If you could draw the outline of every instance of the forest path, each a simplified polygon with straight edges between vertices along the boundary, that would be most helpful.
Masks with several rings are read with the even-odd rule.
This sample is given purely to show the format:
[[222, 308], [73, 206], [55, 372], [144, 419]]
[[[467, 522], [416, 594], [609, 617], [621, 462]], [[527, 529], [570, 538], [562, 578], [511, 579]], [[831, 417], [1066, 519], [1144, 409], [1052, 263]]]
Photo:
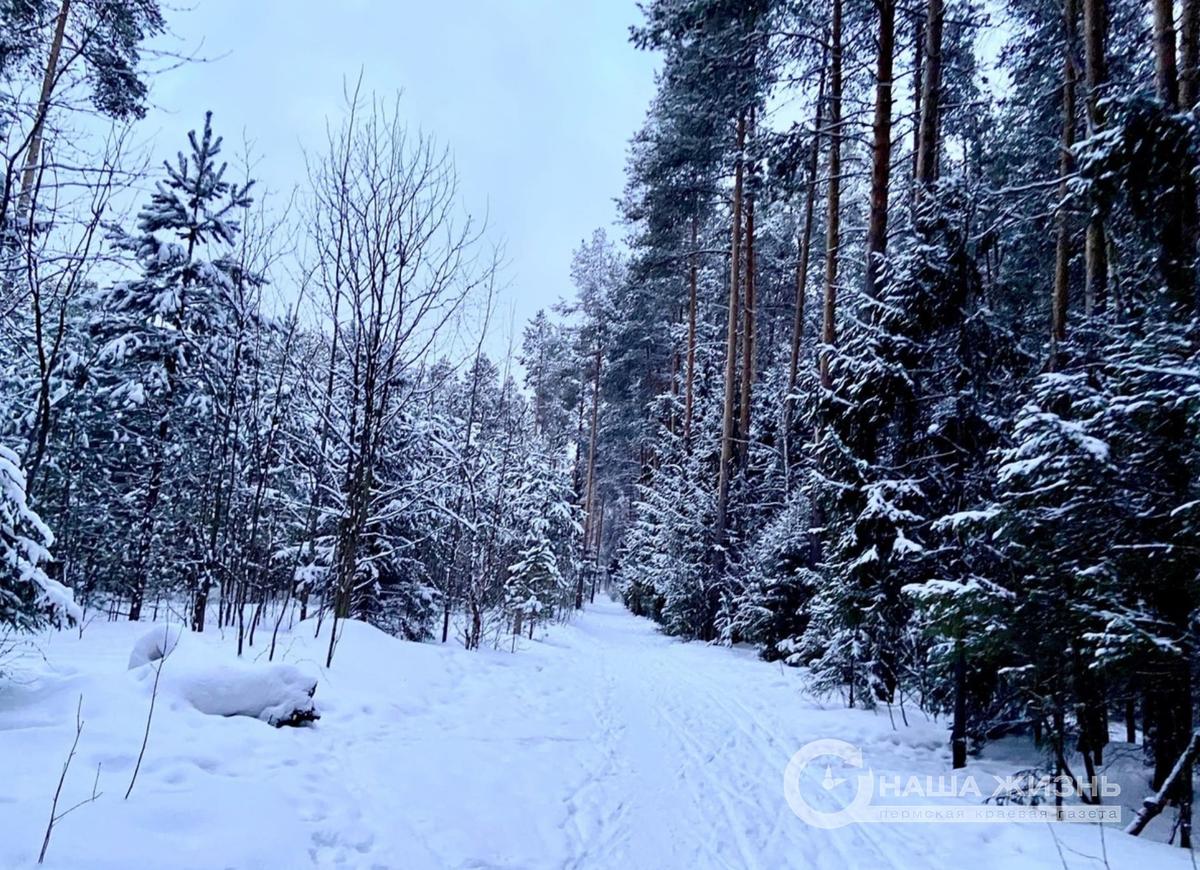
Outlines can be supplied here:
[[[894, 729], [888, 714], [857, 711], [804, 697], [798, 672], [758, 661], [751, 653], [673, 640], [611, 601], [597, 601], [575, 620], [513, 654], [486, 653], [483, 673], [470, 655], [446, 656], [453, 672], [429, 690], [425, 703], [407, 704], [359, 739], [331, 748], [343, 809], [330, 832], [315, 834], [317, 866], [527, 868], [808, 868], [968, 866], [1061, 865], [1052, 838], [1043, 827], [958, 825], [854, 825], [833, 830], [811, 827], [791, 812], [783, 795], [783, 776], [790, 756], [811, 739], [837, 737], [858, 744], [878, 773], [890, 770], [936, 776], [949, 770], [943, 727], [921, 719]], [[841, 808], [854, 780], [831, 793], [823, 783], [824, 765], [806, 768], [799, 789], [814, 807]], [[1073, 866], [1092, 867], [1088, 848]]]

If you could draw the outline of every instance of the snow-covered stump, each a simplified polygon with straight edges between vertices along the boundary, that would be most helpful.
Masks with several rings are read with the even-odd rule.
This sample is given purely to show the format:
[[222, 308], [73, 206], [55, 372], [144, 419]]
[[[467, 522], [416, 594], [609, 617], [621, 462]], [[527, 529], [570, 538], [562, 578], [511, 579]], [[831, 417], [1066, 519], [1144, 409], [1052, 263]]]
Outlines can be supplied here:
[[180, 626], [159, 626], [145, 634], [135, 645], [129, 660], [129, 670], [143, 670], [138, 679], [159, 679], [159, 692], [179, 698], [201, 713], [225, 717], [244, 716], [257, 719], [276, 727], [297, 726], [320, 718], [314, 699], [318, 680], [290, 664], [218, 663], [205, 660], [202, 648], [189, 645]]

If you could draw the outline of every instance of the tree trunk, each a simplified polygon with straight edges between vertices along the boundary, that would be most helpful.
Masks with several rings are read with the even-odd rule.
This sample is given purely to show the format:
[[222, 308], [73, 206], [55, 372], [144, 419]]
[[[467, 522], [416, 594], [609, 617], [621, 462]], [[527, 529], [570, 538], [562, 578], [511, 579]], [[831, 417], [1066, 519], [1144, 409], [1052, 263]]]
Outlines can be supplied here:
[[938, 158], [942, 56], [942, 42], [944, 11], [943, 0], [929, 0], [925, 20], [925, 46], [923, 70], [916, 179], [918, 193], [933, 184], [937, 177]]
[[1179, 107], [1179, 92], [1176, 57], [1176, 37], [1174, 25], [1174, 0], [1153, 0], [1153, 21], [1155, 48], [1155, 72], [1156, 94], [1171, 110]]
[[683, 434], [684, 446], [690, 445], [691, 429], [693, 414], [695, 369], [698, 270], [696, 249], [697, 243], [697, 216], [693, 214], [691, 220], [691, 251], [689, 257], [689, 286], [688, 325], [685, 384], [685, 400]]
[[[743, 295], [742, 346], [742, 365], [739, 395], [740, 403], [738, 438], [739, 465], [744, 468], [749, 459], [752, 396], [755, 362], [755, 296], [754, 207], [755, 203], [754, 184], [757, 167], [752, 165], [750, 175], [750, 190], [746, 197], [745, 218], [745, 290]], [[753, 136], [755, 121], [755, 109], [750, 109], [749, 130]]]
[[957, 769], [966, 767], [967, 762], [966, 695], [966, 662], [962, 639], [958, 637], [955, 642], [954, 686], [954, 714], [951, 739], [952, 749], [952, 768]]
[[[1090, 134], [1094, 135], [1102, 129], [1104, 124], [1103, 111], [1099, 104], [1107, 76], [1105, 50], [1107, 31], [1107, 13], [1105, 0], [1084, 0], [1083, 9], [1088, 118]], [[1094, 211], [1089, 216], [1085, 245], [1085, 314], [1089, 317], [1105, 308], [1107, 293], [1107, 245], [1103, 218]]]
[[790, 418], [791, 398], [797, 383], [801, 345], [803, 337], [805, 306], [817, 183], [825, 96], [826, 61], [823, 57], [819, 78], [812, 139], [808, 156], [806, 197], [803, 227], [799, 240], [799, 256], [796, 273], [796, 291], [788, 385], [788, 406]]
[[[584, 545], [586, 559], [591, 543], [591, 538], [596, 519], [594, 515], [595, 507], [597, 435], [598, 425], [598, 409], [602, 368], [602, 348], [598, 345], [595, 351], [593, 375], [592, 404], [590, 426], [588, 461], [586, 483]], [[582, 579], [579, 579], [576, 591], [576, 609], [581, 609], [583, 605], [583, 591]]]
[[911, 205], [916, 206], [919, 187], [917, 180], [919, 176], [922, 106], [922, 93], [924, 89], [924, 62], [926, 31], [924, 14], [918, 11], [915, 15], [914, 31], [912, 96], [913, 106], [912, 176]]
[[1200, 4], [1200, 0], [1182, 0], [1180, 23], [1179, 105], [1183, 111], [1193, 111], [1197, 100], [1200, 96], [1200, 80]]
[[29, 136], [15, 221], [20, 222], [26, 217], [31, 204], [33, 192], [39, 173], [45, 122], [59, 74], [58, 66], [72, 0], [62, 0], [43, 76], [37, 109]]
[[740, 271], [743, 171], [742, 153], [745, 141], [746, 126], [744, 113], [739, 113], [736, 129], [736, 157], [732, 212], [732, 230], [730, 279], [725, 361], [721, 451], [718, 475], [715, 539], [718, 547], [724, 546], [726, 537], [730, 466], [733, 449], [736, 378], [736, 363], [740, 301], [739, 283]]
[[[1153, 0], [1153, 15], [1156, 95], [1170, 111], [1180, 108], [1180, 95], [1195, 98], [1197, 11], [1194, 7], [1195, 0], [1188, 0], [1183, 4], [1184, 67], [1182, 84], [1177, 74], [1173, 0]], [[1197, 232], [1195, 182], [1189, 172], [1178, 178], [1180, 203], [1178, 219], [1169, 221], [1164, 225], [1160, 240], [1162, 272], [1170, 295], [1182, 307], [1196, 307], [1198, 291], [1193, 276]]]
[[892, 96], [896, 0], [878, 0], [879, 27], [876, 77], [876, 97], [873, 130], [872, 166], [869, 217], [867, 235], [866, 289], [871, 298], [878, 298], [882, 289], [881, 273], [887, 245], [888, 205], [891, 162]]
[[835, 323], [840, 235], [840, 190], [842, 122], [842, 0], [833, 0], [831, 32], [830, 107], [830, 146], [827, 218], [826, 260], [823, 311], [822, 342], [824, 346], [820, 360], [820, 379], [823, 387], [828, 390], [832, 384], [830, 369], [832, 348], [837, 340]]
[[1070, 232], [1069, 215], [1064, 203], [1069, 193], [1068, 179], [1073, 170], [1072, 148], [1075, 141], [1076, 89], [1076, 72], [1073, 55], [1076, 32], [1076, 0], [1063, 0], [1064, 59], [1061, 98], [1061, 135], [1059, 165], [1059, 175], [1055, 272], [1051, 309], [1051, 342], [1050, 365], [1052, 369], [1056, 366], [1059, 346], [1066, 338], [1066, 329], [1070, 276]]
[[[1181, 67], [1179, 74], [1179, 106], [1184, 111], [1194, 113], [1197, 101], [1200, 97], [1200, 0], [1183, 0], [1181, 7], [1180, 41]], [[1193, 299], [1183, 301], [1190, 301], [1194, 310], [1200, 310], [1200, 287], [1195, 287], [1194, 268], [1198, 238], [1200, 234], [1200, 218], [1197, 213], [1194, 177], [1188, 177], [1183, 185], [1184, 201], [1180, 223], [1184, 240], [1183, 245], [1187, 280], [1193, 284]]]

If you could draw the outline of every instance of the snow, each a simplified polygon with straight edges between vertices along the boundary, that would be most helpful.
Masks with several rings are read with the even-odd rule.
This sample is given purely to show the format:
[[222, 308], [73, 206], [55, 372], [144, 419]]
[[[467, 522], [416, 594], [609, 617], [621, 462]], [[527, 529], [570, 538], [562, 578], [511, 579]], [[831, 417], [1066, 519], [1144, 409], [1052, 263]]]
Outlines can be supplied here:
[[129, 660], [128, 670], [138, 670], [137, 680], [158, 680], [160, 692], [178, 697], [202, 713], [220, 716], [247, 716], [274, 725], [286, 723], [298, 714], [305, 717], [316, 714], [314, 697], [318, 679], [293, 665], [238, 661], [213, 663], [206, 648], [197, 644], [197, 639], [176, 624], [158, 626], [143, 635], [135, 644]]
[[902, 558], [907, 555], [917, 554], [924, 551], [924, 547], [918, 543], [906, 537], [902, 528], [896, 528], [896, 537], [893, 544], [893, 553]]
[[959, 511], [940, 518], [934, 523], [935, 530], [942, 530], [946, 529], [957, 530], [962, 526], [990, 521], [999, 515], [999, 510], [994, 508], [987, 509]]
[[130, 655], [128, 666], [131, 670], [156, 661], [173, 652], [178, 645], [183, 632], [182, 626], [178, 624], [163, 624], [154, 627], [148, 631], [135, 643]]
[[[322, 719], [308, 727], [275, 729], [247, 717], [220, 718], [196, 710], [187, 681], [169, 682], [196, 669], [217, 680], [267, 666], [262, 635], [239, 664], [233, 636], [183, 632], [171, 655], [127, 670], [130, 648], [148, 644], [145, 624], [93, 622], [83, 630], [45, 633], [9, 667], [0, 694], [0, 868], [33, 867], [58, 776], [74, 735], [74, 712], [81, 695], [84, 727], [62, 796], [67, 807], [90, 794], [98, 767], [101, 797], [58, 822], [44, 865], [50, 868], [383, 868], [506, 867], [535, 868], [856, 868], [860, 867], [1089, 868], [1141, 866], [1192, 867], [1185, 851], [1088, 825], [952, 824], [855, 825], [829, 830], [808, 826], [792, 813], [784, 799], [783, 774], [793, 753], [813, 739], [835, 737], [855, 743], [878, 777], [936, 777], [950, 772], [945, 726], [909, 709], [909, 727], [883, 713], [854, 710], [804, 694], [804, 673], [756, 660], [751, 652], [675, 641], [605, 600], [567, 626], [557, 626], [517, 650], [468, 652], [455, 646], [401, 642], [361, 623], [346, 622], [331, 670], [322, 668], [328, 625], [317, 635], [311, 620], [280, 636], [276, 661], [317, 676]], [[1006, 744], [971, 767], [1003, 777], [1029, 766], [1029, 758]], [[130, 798], [123, 801], [144, 732], [154, 670], [162, 666], [162, 682], [144, 760]], [[823, 767], [810, 767], [797, 787], [814, 802], [828, 801]], [[947, 805], [979, 804], [977, 798], [939, 797]], [[1131, 806], [1142, 797], [1135, 784], [1123, 798]]]

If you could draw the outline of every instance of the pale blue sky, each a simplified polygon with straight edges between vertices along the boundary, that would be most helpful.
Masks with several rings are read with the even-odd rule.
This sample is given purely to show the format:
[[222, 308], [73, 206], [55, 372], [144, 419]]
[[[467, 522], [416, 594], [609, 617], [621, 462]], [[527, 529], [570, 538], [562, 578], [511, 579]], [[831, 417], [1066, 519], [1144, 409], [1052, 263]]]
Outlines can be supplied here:
[[257, 174], [271, 190], [286, 191], [305, 177], [302, 149], [320, 150], [327, 120], [341, 111], [343, 82], [363, 72], [364, 88], [386, 95], [403, 89], [402, 108], [411, 124], [437, 136], [454, 151], [465, 204], [475, 215], [488, 211], [494, 239], [505, 241], [508, 280], [518, 328], [527, 317], [570, 291], [568, 269], [571, 250], [596, 227], [610, 225], [616, 216], [613, 200], [621, 193], [627, 140], [640, 124], [652, 94], [655, 58], [628, 45], [628, 27], [640, 17], [633, 0], [326, 0], [193, 0], [194, 6], [168, 13], [177, 48], [217, 58], [209, 63], [189, 64], [155, 78], [152, 88], [153, 109], [139, 131], [153, 138], [155, 160], [172, 153], [209, 107], [230, 151], [248, 134], [262, 159]]

